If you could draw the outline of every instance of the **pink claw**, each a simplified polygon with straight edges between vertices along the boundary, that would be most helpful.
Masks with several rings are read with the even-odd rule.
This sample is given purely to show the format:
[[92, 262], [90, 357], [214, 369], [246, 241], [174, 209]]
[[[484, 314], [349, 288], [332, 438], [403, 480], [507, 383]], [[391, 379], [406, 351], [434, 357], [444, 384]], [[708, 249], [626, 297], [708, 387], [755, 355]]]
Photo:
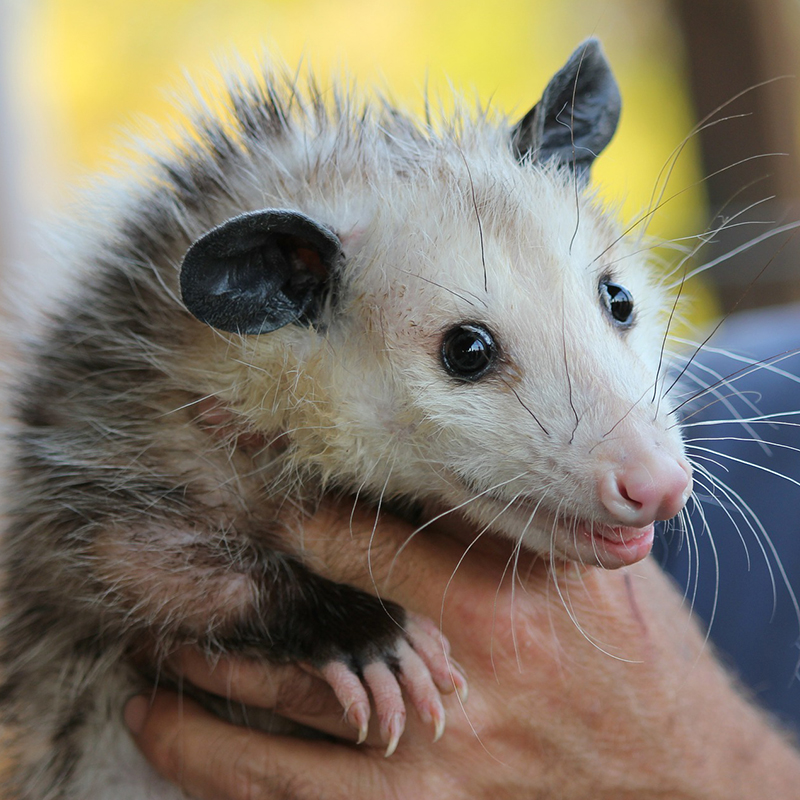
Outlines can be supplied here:
[[344, 709], [346, 721], [358, 730], [358, 743], [363, 742], [367, 736], [370, 713], [370, 701], [366, 690], [358, 676], [343, 661], [331, 661], [322, 667], [319, 672], [333, 690], [338, 700]]
[[456, 692], [463, 703], [467, 695], [467, 682], [462, 669], [449, 657], [450, 645], [435, 624], [427, 618], [410, 614], [404, 629], [404, 637], [400, 636], [392, 650], [360, 667], [360, 674], [344, 660], [332, 660], [317, 671], [330, 685], [343, 708], [346, 722], [358, 731], [358, 744], [367, 738], [371, 707], [377, 716], [381, 740], [387, 744], [386, 757], [394, 753], [404, 730], [406, 721], [406, 704], [413, 707], [422, 722], [433, 728], [433, 742], [440, 740], [445, 728], [446, 716], [441, 695]]

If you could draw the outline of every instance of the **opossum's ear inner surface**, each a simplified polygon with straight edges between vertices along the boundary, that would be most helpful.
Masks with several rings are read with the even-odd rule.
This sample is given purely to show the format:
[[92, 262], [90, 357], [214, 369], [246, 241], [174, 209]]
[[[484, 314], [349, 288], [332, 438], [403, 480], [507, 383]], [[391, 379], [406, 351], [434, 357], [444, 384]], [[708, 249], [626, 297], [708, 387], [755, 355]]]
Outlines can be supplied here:
[[314, 322], [324, 303], [334, 288], [338, 262], [343, 259], [341, 242], [332, 231], [299, 212], [283, 209], [265, 209], [234, 217], [200, 237], [187, 251], [181, 268], [180, 285], [184, 305], [196, 318], [220, 330], [243, 334], [267, 333], [294, 322]]
[[610, 141], [616, 129], [621, 111], [621, 98], [618, 86], [597, 39], [588, 39], [575, 50], [565, 65], [549, 82], [540, 101], [513, 127], [511, 134], [511, 146], [517, 161], [531, 160], [543, 163], [552, 160], [575, 171], [581, 177], [588, 176], [588, 170], [594, 160]]

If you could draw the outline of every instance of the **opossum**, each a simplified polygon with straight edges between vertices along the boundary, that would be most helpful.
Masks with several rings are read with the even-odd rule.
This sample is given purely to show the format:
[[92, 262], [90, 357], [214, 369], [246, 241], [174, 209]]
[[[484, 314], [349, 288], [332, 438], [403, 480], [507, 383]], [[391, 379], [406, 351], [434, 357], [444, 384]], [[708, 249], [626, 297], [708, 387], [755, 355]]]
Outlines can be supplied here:
[[[654, 522], [680, 513], [693, 487], [679, 428], [659, 384], [670, 303], [654, 271], [589, 188], [588, 170], [615, 133], [621, 106], [618, 87], [597, 40], [588, 40], [554, 76], [537, 104], [518, 121], [459, 107], [443, 122], [420, 121], [379, 100], [363, 100], [347, 87], [324, 94], [273, 73], [230, 83], [223, 111], [198, 110], [192, 133], [94, 210], [69, 263], [76, 280], [28, 350], [14, 396], [15, 430], [6, 492], [0, 704], [13, 763], [6, 796], [25, 799], [180, 797], [156, 777], [136, 753], [120, 721], [125, 698], [146, 684], [129, 656], [145, 640], [159, 656], [188, 643], [208, 652], [314, 665], [331, 684], [345, 708], [385, 681], [400, 681], [418, 710], [453, 681], [427, 621], [411, 618], [401, 608], [318, 576], [304, 563], [297, 532], [323, 496], [333, 493], [424, 507], [458, 508], [477, 524], [547, 557], [615, 568], [641, 560], [651, 549]], [[386, 735], [393, 750], [401, 731], [395, 725]]]

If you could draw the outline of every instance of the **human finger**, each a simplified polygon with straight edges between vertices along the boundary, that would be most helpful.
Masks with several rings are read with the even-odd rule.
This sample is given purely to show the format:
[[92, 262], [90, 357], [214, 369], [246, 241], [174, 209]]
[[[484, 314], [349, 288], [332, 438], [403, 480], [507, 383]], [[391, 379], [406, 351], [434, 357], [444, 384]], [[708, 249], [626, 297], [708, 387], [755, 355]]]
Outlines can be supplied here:
[[255, 659], [222, 657], [211, 662], [197, 649], [183, 646], [169, 658], [171, 668], [195, 686], [208, 692], [252, 707], [270, 709], [280, 716], [339, 738], [355, 740], [361, 729], [357, 719], [350, 719], [343, 710], [329, 684], [311, 671], [294, 664], [277, 665]]
[[493, 540], [490, 544], [473, 525], [462, 518], [449, 515], [430, 525], [413, 526], [405, 521], [364, 506], [329, 500], [321, 505], [316, 514], [303, 522], [304, 557], [315, 572], [338, 582], [349, 584], [398, 603], [408, 610], [438, 620], [444, 595], [466, 593], [473, 596], [492, 596], [504, 571], [507, 558], [513, 551], [513, 544]]
[[249, 800], [289, 798], [296, 800], [324, 797], [329, 800], [342, 800], [363, 797], [388, 796], [383, 782], [387, 768], [376, 769], [374, 765], [384, 759], [373, 759], [353, 746], [270, 735], [232, 725], [207, 712], [195, 702], [160, 689], [152, 696], [136, 696], [125, 707], [125, 717], [135, 741], [145, 756], [163, 778], [181, 787], [187, 794], [200, 800]]
[[[211, 662], [196, 648], [184, 647], [175, 652], [169, 659], [170, 668], [185, 680], [207, 692], [248, 706], [272, 710], [279, 716], [341, 739], [385, 745], [393, 741], [388, 720], [383, 718], [399, 711], [396, 705], [379, 703], [381, 685], [367, 681], [365, 685], [357, 680], [358, 688], [363, 694], [361, 706], [344, 700], [335, 689], [341, 689], [341, 681], [334, 680], [329, 673], [337, 664], [333, 662], [321, 671], [302, 664], [277, 665], [256, 659], [221, 657]], [[434, 740], [440, 737], [444, 727], [445, 711], [436, 686], [421, 660], [407, 644], [401, 642], [399, 656], [406, 669], [391, 677], [398, 689], [401, 684], [409, 694], [411, 706], [416, 712], [409, 720], [409, 725], [415, 728], [419, 725], [433, 732]], [[373, 696], [380, 726], [369, 726], [371, 711], [367, 687]], [[454, 671], [457, 681], [456, 688], [467, 685], [462, 675]]]

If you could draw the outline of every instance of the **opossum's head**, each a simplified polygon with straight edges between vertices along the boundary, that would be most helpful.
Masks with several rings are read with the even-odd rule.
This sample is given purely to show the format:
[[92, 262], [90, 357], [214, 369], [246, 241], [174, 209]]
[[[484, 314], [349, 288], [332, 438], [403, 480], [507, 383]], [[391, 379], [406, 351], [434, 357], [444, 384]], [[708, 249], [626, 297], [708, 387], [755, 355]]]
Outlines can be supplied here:
[[319, 220], [297, 210], [265, 209], [235, 217], [200, 238], [186, 254], [181, 277], [184, 301], [191, 312], [212, 327], [242, 335], [232, 360], [247, 365], [248, 417], [266, 430], [286, 429], [296, 459], [314, 465], [321, 475], [351, 488], [442, 501], [539, 552], [612, 567], [634, 562], [650, 552], [654, 521], [677, 515], [691, 490], [691, 472], [659, 377], [668, 305], [634, 245], [621, 236], [584, 188], [588, 167], [614, 134], [620, 106], [618, 89], [596, 41], [581, 46], [548, 86], [541, 101], [515, 127], [436, 144], [429, 156], [396, 171], [390, 185], [362, 184], [357, 225], [337, 219], [335, 210]]

